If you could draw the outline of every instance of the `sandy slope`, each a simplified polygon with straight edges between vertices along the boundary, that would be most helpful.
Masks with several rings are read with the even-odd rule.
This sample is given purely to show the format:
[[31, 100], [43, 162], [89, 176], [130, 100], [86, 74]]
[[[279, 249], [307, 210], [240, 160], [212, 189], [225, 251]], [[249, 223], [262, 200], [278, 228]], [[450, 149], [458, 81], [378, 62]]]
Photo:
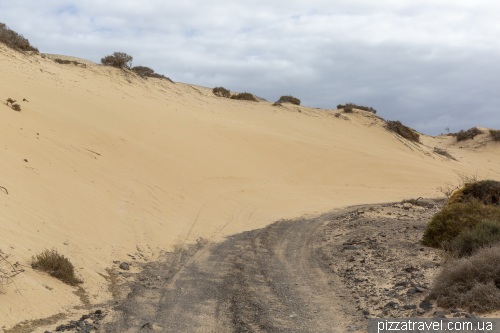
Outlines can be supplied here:
[[[280, 218], [314, 214], [347, 205], [393, 201], [418, 196], [437, 196], [436, 187], [456, 178], [456, 171], [477, 174], [500, 180], [500, 144], [489, 142], [486, 135], [478, 139], [484, 146], [456, 145], [451, 137], [423, 137], [424, 146], [412, 144], [384, 130], [379, 117], [360, 111], [345, 115], [349, 120], [335, 117], [336, 111], [293, 106], [275, 107], [266, 102], [248, 102], [217, 98], [206, 88], [151, 79], [147, 81], [113, 68], [98, 66], [59, 65], [48, 59], [16, 53], [0, 45], [0, 100], [11, 98], [22, 101], [20, 114], [0, 103], [1, 172], [0, 185], [8, 188], [9, 194], [0, 193], [0, 250], [11, 255], [10, 260], [29, 266], [30, 256], [45, 248], [56, 248], [74, 262], [92, 305], [110, 298], [104, 271], [115, 260], [125, 260], [130, 253], [146, 260], [155, 259], [160, 252], [201, 237], [216, 240], [225, 235], [261, 227]], [[17, 289], [12, 285], [3, 286], [0, 296], [0, 326], [9, 327], [22, 320], [47, 317], [81, 304], [75, 290], [46, 275], [28, 269], [15, 279]], [[433, 146], [445, 147], [458, 161], [450, 160], [433, 153]]]

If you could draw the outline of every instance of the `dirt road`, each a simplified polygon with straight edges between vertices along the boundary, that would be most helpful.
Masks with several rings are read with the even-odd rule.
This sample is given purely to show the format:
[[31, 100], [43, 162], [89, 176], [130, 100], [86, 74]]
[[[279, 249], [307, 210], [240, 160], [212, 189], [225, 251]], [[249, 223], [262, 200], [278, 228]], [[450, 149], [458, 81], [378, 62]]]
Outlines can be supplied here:
[[162, 261], [147, 264], [139, 275], [123, 289], [123, 298], [119, 300], [103, 330], [107, 332], [144, 332], [153, 330], [165, 332], [344, 332], [349, 328], [356, 313], [352, 299], [346, 296], [349, 292], [339, 280], [338, 276], [328, 271], [317, 253], [324, 233], [323, 226], [342, 211], [307, 220], [279, 221], [265, 228], [234, 235], [220, 244], [200, 243], [190, 248], [166, 254]]

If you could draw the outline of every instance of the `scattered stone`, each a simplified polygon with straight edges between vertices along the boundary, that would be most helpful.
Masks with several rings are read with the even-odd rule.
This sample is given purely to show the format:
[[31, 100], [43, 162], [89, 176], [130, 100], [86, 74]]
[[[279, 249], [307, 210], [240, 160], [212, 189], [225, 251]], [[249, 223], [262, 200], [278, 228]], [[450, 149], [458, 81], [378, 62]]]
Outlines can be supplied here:
[[479, 317], [475, 315], [470, 313], [466, 313], [465, 316], [465, 318], [477, 318]]
[[417, 289], [416, 288], [412, 288], [408, 290], [407, 293], [408, 295], [412, 295], [416, 293], [417, 291]]
[[431, 303], [425, 302], [421, 302], [419, 306], [421, 309], [428, 310], [432, 309], [432, 307], [433, 307]]
[[129, 264], [126, 262], [122, 262], [124, 263], [121, 263], [119, 267], [124, 270], [129, 270], [130, 268], [129, 269]]
[[446, 316], [445, 312], [441, 311], [437, 311], [435, 312], [434, 313], [434, 318], [446, 318]]
[[348, 262], [353, 262], [355, 260], [353, 256], [349, 256], [346, 260]]
[[113, 261], [114, 264], [120, 264], [120, 261]]
[[451, 314], [452, 313], [456, 313], [461, 312], [459, 310], [455, 309], [450, 309]]
[[293, 318], [295, 318], [299, 316], [295, 313], [293, 313], [288, 317]]
[[461, 315], [461, 313], [455, 313], [454, 312], [453, 317], [460, 317]]
[[415, 271], [419, 271], [419, 269], [415, 267], [411, 266], [412, 267], [407, 267], [402, 269], [402, 271], [406, 271], [407, 273], [411, 273]]
[[360, 327], [356, 326], [352, 326], [347, 330], [350, 331], [355, 331], [360, 330]]
[[405, 305], [404, 304], [403, 309], [408, 310], [412, 310], [417, 308], [417, 306], [415, 305]]
[[346, 250], [355, 250], [360, 249], [360, 247], [352, 245], [347, 245], [349, 246], [344, 246], [343, 249]]
[[399, 281], [401, 282], [397, 282], [395, 285], [395, 287], [399, 287], [401, 286], [406, 287], [409, 283], [406, 281]]
[[383, 307], [392, 307], [394, 309], [399, 309], [399, 304], [395, 302], [392, 301], [388, 303]]
[[153, 325], [149, 324], [151, 323], [147, 323], [143, 325], [142, 328], [151, 329], [153, 329]]
[[415, 290], [418, 292], [424, 292], [424, 289], [419, 287], [415, 287]]

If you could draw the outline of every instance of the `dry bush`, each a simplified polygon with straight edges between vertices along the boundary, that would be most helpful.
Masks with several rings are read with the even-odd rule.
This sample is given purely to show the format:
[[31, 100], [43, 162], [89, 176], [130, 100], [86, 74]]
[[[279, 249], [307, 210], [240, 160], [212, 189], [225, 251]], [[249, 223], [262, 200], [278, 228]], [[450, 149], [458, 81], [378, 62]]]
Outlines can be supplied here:
[[55, 62], [61, 64], [74, 64], [75, 66], [80, 64], [81, 65], [85, 65], [77, 61], [71, 60], [65, 60], [57, 58], [58, 59], [54, 59]]
[[5, 23], [0, 23], [0, 42], [4, 43], [7, 46], [13, 49], [20, 51], [34, 51], [39, 53], [38, 49], [32, 46], [26, 38], [7, 27]]
[[10, 107], [14, 110], [17, 111], [21, 111], [21, 108], [19, 104], [14, 104]]
[[457, 142], [467, 140], [472, 139], [476, 136], [483, 133], [483, 132], [476, 127], [474, 127], [466, 131], [462, 130], [461, 130], [457, 133], [455, 135], [457, 139]]
[[346, 107], [351, 107], [351, 109], [353, 108], [369, 112], [376, 114], [378, 112], [372, 107], [360, 106], [353, 103], [347, 103], [344, 105], [341, 104], [337, 105], [337, 109], [344, 109], [344, 112]]
[[125, 68], [130, 69], [132, 64], [133, 57], [125, 53], [121, 52], [114, 52], [113, 55], [109, 55], [101, 59], [101, 62], [103, 65], [116, 67], [119, 68]]
[[6, 101], [7, 106], [9, 103], [12, 105], [17, 101], [10, 98], [9, 97]]
[[387, 129], [394, 132], [407, 139], [411, 141], [417, 142], [421, 142], [419, 140], [420, 135], [414, 130], [409, 127], [405, 126], [399, 121], [387, 121]]
[[445, 244], [444, 248], [451, 253], [452, 257], [458, 258], [472, 255], [476, 251], [484, 247], [488, 247], [500, 243], [500, 221], [493, 221], [484, 220], [480, 224], [473, 228], [464, 230], [456, 237]]
[[434, 153], [444, 156], [451, 159], [456, 160], [455, 158], [444, 149], [438, 148], [439, 147], [434, 147]]
[[231, 96], [231, 94], [229, 90], [224, 88], [225, 87], [217, 87], [213, 88], [213, 94], [219, 97], [230, 98]]
[[343, 109], [345, 113], [353, 113], [353, 107], [351, 106], [345, 106]]
[[470, 257], [463, 258], [449, 262], [444, 266], [442, 271], [437, 277], [428, 299], [437, 301], [438, 306], [446, 308], [463, 308], [481, 313], [500, 309], [500, 245], [491, 247], [483, 248]]
[[441, 193], [445, 195], [446, 200], [448, 200], [453, 193], [464, 186], [467, 183], [472, 183], [477, 182], [479, 181], [478, 176], [477, 174], [472, 175], [468, 175], [464, 173], [457, 173], [458, 181], [459, 182], [455, 184], [450, 182], [445, 182], [445, 185], [437, 188]]
[[58, 253], [55, 249], [49, 250], [46, 249], [39, 254], [32, 257], [32, 268], [42, 270], [48, 272], [52, 276], [68, 284], [73, 286], [79, 284], [84, 282], [75, 276], [73, 264], [69, 260], [69, 259]]
[[434, 207], [434, 204], [426, 200], [422, 200], [421, 196], [420, 198], [414, 199], [406, 199], [401, 202], [401, 204], [408, 203], [409, 203], [416, 206], [425, 207], [430, 207], [428, 208]]
[[174, 83], [171, 79], [163, 75], [154, 72], [154, 70], [148, 67], [142, 66], [136, 66], [130, 69], [136, 73], [140, 76], [144, 78], [148, 78], [149, 77], [163, 79], [167, 80], [173, 83]]
[[282, 104], [281, 103], [277, 101], [278, 102], [275, 102], [271, 105], [275, 106], [279, 106], [282, 107]]
[[422, 239], [422, 244], [427, 246], [440, 248], [457, 236], [463, 231], [473, 229], [485, 220], [496, 221], [500, 222], [500, 207], [496, 205], [485, 205], [477, 199], [473, 199], [462, 203], [446, 204], [439, 213], [435, 214], [427, 226]]
[[296, 105], [300, 105], [301, 102], [300, 99], [294, 97], [290, 95], [286, 95], [288, 96], [281, 96], [279, 100], [276, 102], [283, 103], [289, 102]]
[[500, 141], [500, 130], [491, 130], [489, 131], [490, 135], [494, 141]]
[[244, 100], [253, 101], [257, 102], [257, 100], [251, 93], [243, 92], [245, 93], [241, 93], [233, 95], [230, 97], [231, 99], [240, 100]]

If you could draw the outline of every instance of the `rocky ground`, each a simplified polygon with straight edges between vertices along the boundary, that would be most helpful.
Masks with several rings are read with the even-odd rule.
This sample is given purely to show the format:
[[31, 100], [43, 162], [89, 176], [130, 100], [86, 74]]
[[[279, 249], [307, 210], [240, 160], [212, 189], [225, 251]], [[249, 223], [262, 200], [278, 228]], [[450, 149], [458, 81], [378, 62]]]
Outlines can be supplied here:
[[340, 277], [342, 282], [352, 293], [345, 298], [354, 298], [361, 316], [365, 318], [376, 317], [386, 318], [423, 317], [475, 317], [475, 315], [459, 309], [446, 310], [437, 308], [431, 303], [425, 301], [433, 282], [433, 278], [439, 271], [439, 267], [445, 262], [438, 250], [422, 246], [419, 242], [428, 222], [442, 207], [441, 201], [427, 200], [418, 200], [417, 205], [409, 203], [400, 203], [365, 206], [338, 216], [324, 226], [324, 234], [319, 253], [326, 267], [334, 274]]

